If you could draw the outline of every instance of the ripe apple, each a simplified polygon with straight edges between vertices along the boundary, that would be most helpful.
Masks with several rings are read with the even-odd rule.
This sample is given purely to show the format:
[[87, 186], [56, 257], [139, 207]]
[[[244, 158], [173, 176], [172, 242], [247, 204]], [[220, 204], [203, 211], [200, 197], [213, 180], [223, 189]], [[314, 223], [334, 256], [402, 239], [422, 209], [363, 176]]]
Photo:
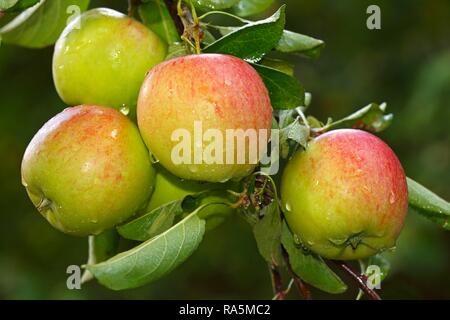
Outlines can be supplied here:
[[174, 201], [182, 199], [190, 195], [195, 195], [205, 191], [218, 190], [201, 198], [198, 205], [210, 203], [216, 203], [206, 207], [199, 212], [199, 217], [207, 220], [206, 229], [212, 229], [220, 224], [230, 215], [235, 211], [228, 206], [219, 203], [227, 202], [226, 190], [228, 187], [232, 188], [229, 183], [225, 184], [215, 183], [207, 183], [196, 181], [183, 180], [173, 175], [161, 166], [158, 166], [156, 170], [155, 188], [147, 208], [147, 213], [161, 206]]
[[164, 60], [166, 52], [166, 45], [150, 30], [142, 24], [135, 20], [114, 10], [103, 8], [98, 8], [86, 12], [76, 18], [65, 28], [55, 46], [53, 58], [53, 75], [55, 86], [62, 100], [68, 105], [91, 104], [107, 106], [117, 108], [127, 108], [134, 114], [140, 86], [150, 68]]
[[149, 154], [136, 126], [125, 116], [115, 109], [91, 105], [83, 105], [66, 109], [48, 121], [34, 137], [26, 149], [22, 163], [22, 181], [31, 200], [43, 216], [56, 228], [66, 233], [81, 236], [99, 233], [124, 221], [146, 206], [154, 185], [154, 170], [151, 165]]
[[[257, 72], [247, 62], [232, 56], [217, 54], [202, 54], [176, 58], [160, 64], [151, 70], [143, 83], [138, 100], [137, 114], [139, 128], [144, 140], [151, 151], [164, 167], [177, 176], [186, 179], [213, 182], [223, 182], [244, 177], [255, 169], [258, 158], [252, 162], [249, 156], [251, 151], [249, 139], [245, 139], [244, 143], [239, 144], [235, 138], [227, 139], [227, 132], [240, 130], [257, 134], [264, 130], [270, 132], [272, 117], [272, 109], [267, 89]], [[183, 161], [175, 161], [177, 146], [187, 143], [187, 147], [180, 154]], [[246, 160], [239, 163], [237, 154], [245, 155]], [[266, 145], [261, 143], [258, 151], [265, 151]], [[182, 132], [184, 136], [177, 136]]]
[[288, 225], [303, 245], [322, 256], [331, 259], [345, 260], [365, 258], [385, 249], [393, 247], [402, 228], [407, 211], [407, 187], [405, 175], [399, 160], [390, 148], [382, 140], [371, 134], [360, 130], [344, 129], [329, 132], [320, 136], [310, 143], [306, 150], [297, 153], [288, 163], [283, 173], [281, 187], [282, 206]]

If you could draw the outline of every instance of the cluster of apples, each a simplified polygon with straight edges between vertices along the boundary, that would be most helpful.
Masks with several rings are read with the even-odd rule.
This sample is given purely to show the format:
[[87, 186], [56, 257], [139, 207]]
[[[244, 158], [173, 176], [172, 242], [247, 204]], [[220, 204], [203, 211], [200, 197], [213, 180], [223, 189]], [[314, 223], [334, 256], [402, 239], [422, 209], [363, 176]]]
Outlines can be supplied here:
[[[254, 171], [257, 164], [174, 164], [171, 158], [174, 130], [184, 128], [193, 133], [194, 121], [201, 121], [206, 129], [271, 129], [272, 109], [268, 92], [257, 72], [243, 60], [228, 55], [214, 54], [189, 55], [164, 61], [168, 47], [147, 27], [129, 17], [110, 9], [94, 9], [83, 14], [68, 25], [56, 43], [53, 61], [53, 75], [56, 88], [63, 101], [71, 106], [52, 118], [39, 130], [26, 149], [22, 164], [22, 181], [32, 201], [43, 216], [56, 228], [66, 233], [79, 236], [94, 235], [127, 221], [133, 216], [190, 194], [222, 186], [225, 181], [242, 179]], [[307, 247], [328, 258], [347, 259], [366, 257], [393, 245], [401, 229], [407, 210], [407, 186], [402, 167], [392, 150], [383, 141], [368, 133], [357, 130], [336, 130], [322, 135], [312, 141], [307, 149], [296, 154], [289, 162], [283, 173], [281, 188], [281, 201], [285, 217], [291, 229]], [[223, 206], [214, 208], [228, 215], [233, 209]], [[153, 156], [159, 163], [154, 165]]]

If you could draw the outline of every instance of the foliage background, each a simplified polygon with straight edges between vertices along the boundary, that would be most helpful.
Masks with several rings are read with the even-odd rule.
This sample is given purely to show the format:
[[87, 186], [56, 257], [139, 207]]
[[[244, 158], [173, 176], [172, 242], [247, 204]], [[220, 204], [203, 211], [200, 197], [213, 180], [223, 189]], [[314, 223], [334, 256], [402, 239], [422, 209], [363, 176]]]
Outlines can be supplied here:
[[[370, 102], [388, 102], [389, 109], [396, 117], [393, 125], [381, 135], [390, 144], [401, 160], [408, 175], [414, 178], [446, 199], [450, 199], [450, 38], [450, 2], [446, 0], [421, 1], [416, 0], [378, 1], [286, 0], [277, 2], [287, 4], [287, 27], [292, 30], [314, 36], [326, 41], [326, 47], [318, 61], [291, 57], [296, 66], [296, 74], [313, 96], [311, 112], [324, 121], [329, 116], [339, 118]], [[45, 121], [65, 107], [57, 95], [52, 82], [51, 65], [52, 49], [30, 50], [3, 44], [0, 48], [0, 253], [0, 299], [69, 299], [116, 298], [120, 299], [207, 298], [219, 299], [258, 298], [271, 298], [272, 294], [269, 276], [263, 259], [258, 255], [252, 235], [246, 224], [236, 217], [207, 235], [199, 250], [173, 273], [155, 283], [139, 289], [117, 292], [110, 291], [93, 282], [84, 286], [82, 290], [69, 291], [66, 287], [66, 267], [71, 264], [83, 264], [87, 258], [87, 240], [66, 236], [51, 228], [33, 207], [20, 183], [20, 161], [28, 142]], [[383, 284], [382, 298], [450, 298], [450, 235], [417, 215], [410, 214], [404, 231], [398, 243], [391, 274]], [[378, 4], [382, 11], [382, 30], [371, 31], [366, 28], [366, 9], [369, 4]], [[107, 6], [126, 12], [126, 0], [95, 0], [90, 7]], [[353, 285], [347, 293], [335, 298], [353, 298], [357, 293]], [[336, 297], [313, 291], [315, 298], [334, 298]]]

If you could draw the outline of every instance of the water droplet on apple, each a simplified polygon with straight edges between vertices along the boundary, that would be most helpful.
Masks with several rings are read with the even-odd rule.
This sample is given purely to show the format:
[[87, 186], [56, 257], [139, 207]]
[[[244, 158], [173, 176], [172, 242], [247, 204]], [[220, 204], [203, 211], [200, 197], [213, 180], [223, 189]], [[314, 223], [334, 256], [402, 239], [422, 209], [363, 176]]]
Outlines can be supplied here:
[[115, 129], [111, 131], [111, 137], [115, 139], [117, 138], [118, 131], [119, 130]]
[[296, 234], [293, 235], [294, 243], [297, 245], [301, 245], [301, 241], [298, 235]]
[[225, 85], [227, 86], [231, 86], [231, 84], [232, 84], [230, 80], [226, 79], [224, 82]]
[[151, 164], [156, 164], [160, 162], [160, 160], [155, 157], [157, 156], [154, 156], [151, 152], [150, 154], [150, 160]]
[[188, 170], [192, 173], [194, 173], [198, 172], [198, 166], [194, 165], [190, 165], [189, 167], [188, 165]]
[[394, 204], [396, 200], [395, 193], [392, 191], [391, 191], [389, 199], [390, 204]]
[[290, 203], [288, 202], [286, 202], [285, 207], [285, 208], [287, 212], [291, 212], [292, 208]]
[[307, 242], [308, 246], [314, 246], [315, 243], [313, 241], [309, 240]]
[[124, 104], [123, 104], [120, 109], [120, 112], [126, 116], [129, 114], [130, 110], [128, 106]]
[[91, 223], [97, 224], [98, 222], [98, 220], [97, 219], [93, 219], [92, 218]]

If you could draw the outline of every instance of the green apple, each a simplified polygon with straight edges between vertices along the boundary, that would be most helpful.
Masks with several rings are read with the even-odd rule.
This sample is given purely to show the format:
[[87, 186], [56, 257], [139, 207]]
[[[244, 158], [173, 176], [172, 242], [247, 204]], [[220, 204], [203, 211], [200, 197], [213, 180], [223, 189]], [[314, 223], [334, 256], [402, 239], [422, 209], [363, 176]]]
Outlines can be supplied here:
[[56, 43], [53, 58], [53, 75], [55, 86], [62, 100], [68, 105], [89, 104], [100, 105], [117, 108], [127, 108], [134, 114], [139, 90], [147, 72], [155, 65], [164, 60], [166, 52], [166, 45], [160, 40], [156, 34], [139, 22], [123, 14], [110, 9], [98, 8], [86, 12], [73, 20], [65, 29]]
[[22, 163], [22, 181], [30, 198], [41, 214], [56, 228], [68, 234], [83, 236], [100, 233], [126, 220], [146, 206], [153, 189], [155, 172], [151, 165], [150, 156], [136, 126], [125, 116], [115, 109], [91, 105], [83, 105], [66, 109], [48, 121], [34, 137], [26, 149]]
[[[181, 178], [192, 180], [214, 182], [223, 182], [233, 179], [237, 180], [250, 174], [256, 168], [259, 154], [251, 161], [249, 155], [250, 138], [239, 144], [236, 138], [228, 139], [227, 132], [237, 131], [254, 133], [257, 138], [263, 130], [269, 137], [272, 120], [272, 109], [267, 89], [257, 72], [247, 62], [232, 56], [217, 54], [201, 54], [181, 57], [161, 63], [150, 71], [144, 82], [139, 95], [137, 114], [139, 128], [144, 140], [152, 153], [167, 170]], [[256, 141], [260, 151], [265, 151], [268, 141], [260, 141]], [[240, 162], [236, 157], [240, 154], [247, 158]], [[188, 147], [177, 149], [181, 144]], [[196, 160], [195, 154], [200, 154]]]
[[211, 193], [205, 194], [205, 196], [200, 197], [198, 205], [211, 204], [200, 211], [198, 216], [207, 220], [207, 228], [212, 229], [220, 224], [230, 215], [235, 211], [227, 205], [219, 203], [225, 203], [229, 202], [226, 191], [228, 187], [233, 188], [229, 183], [225, 184], [215, 183], [204, 183], [196, 181], [183, 180], [173, 175], [161, 166], [158, 166], [156, 170], [155, 188], [147, 208], [147, 213], [161, 206], [174, 201], [183, 199], [190, 195], [197, 195], [204, 192], [215, 191]]
[[283, 173], [281, 187], [282, 205], [285, 217], [291, 230], [305, 246], [323, 257], [340, 260], [362, 259], [394, 246], [397, 238], [402, 228], [407, 211], [408, 201], [406, 178], [400, 162], [392, 150], [382, 140], [371, 134], [360, 130], [344, 129], [329, 132], [320, 136], [310, 143], [306, 150], [298, 152], [288, 163]]

